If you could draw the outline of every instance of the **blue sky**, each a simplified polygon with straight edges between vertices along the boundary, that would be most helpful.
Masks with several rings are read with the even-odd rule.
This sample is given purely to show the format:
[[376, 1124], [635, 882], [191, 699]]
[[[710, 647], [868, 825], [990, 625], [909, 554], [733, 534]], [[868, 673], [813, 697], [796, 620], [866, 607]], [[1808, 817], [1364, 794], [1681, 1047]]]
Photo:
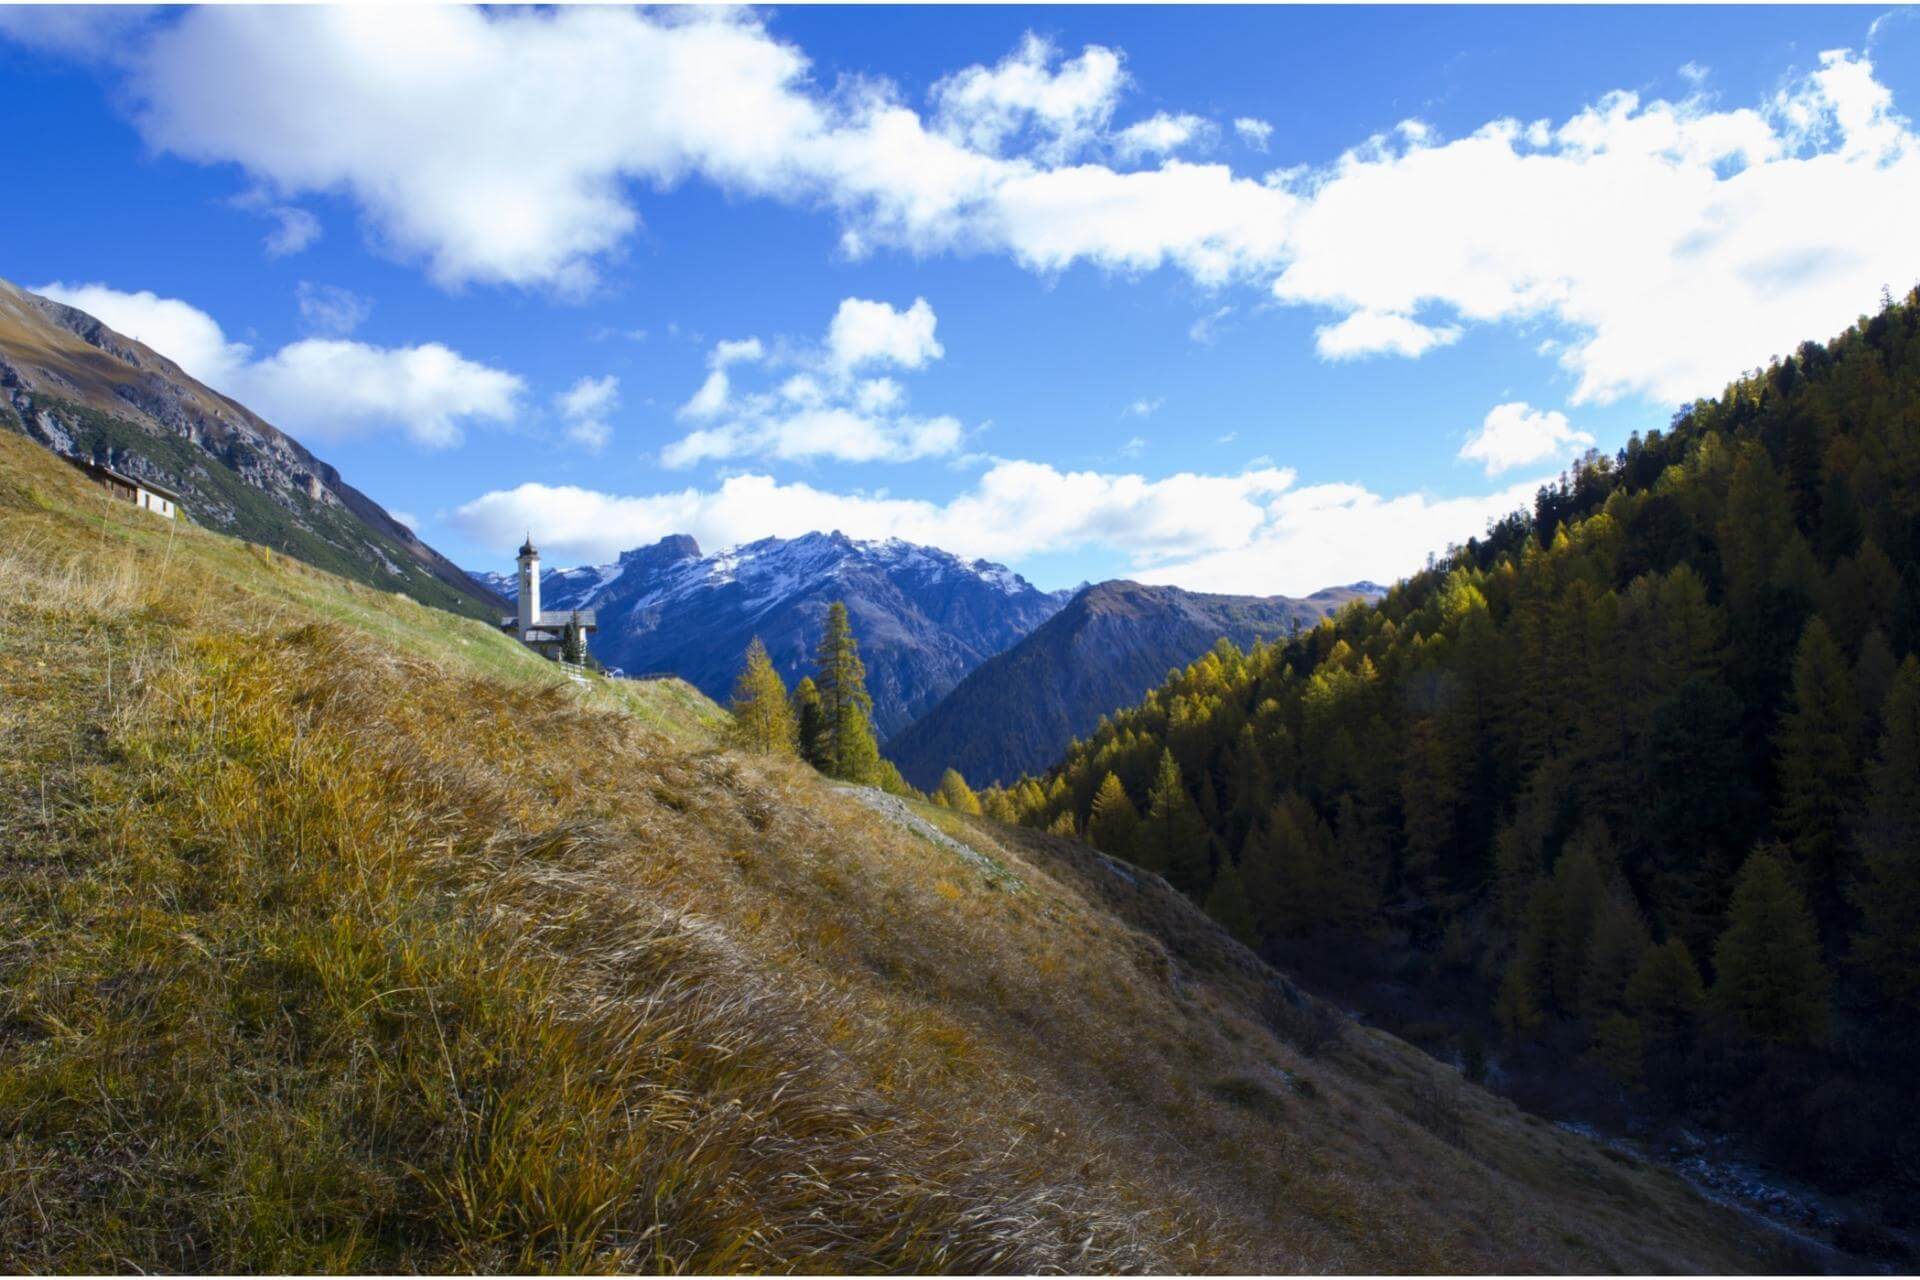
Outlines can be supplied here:
[[1212, 590], [1302, 592], [1355, 577], [1393, 578], [1515, 503], [1589, 441], [1606, 450], [1804, 337], [1824, 337], [1920, 275], [1920, 143], [1908, 118], [1920, 89], [1920, 20], [1885, 8], [1237, 9], [979, 7], [691, 11], [227, 10], [143, 14], [0, 10], [0, 152], [13, 179], [0, 276], [60, 292], [283, 425], [463, 565], [501, 568], [529, 524], [555, 561], [593, 560], [682, 529], [709, 546], [819, 526], [926, 541], [1008, 562], [1046, 588], [1122, 574]]

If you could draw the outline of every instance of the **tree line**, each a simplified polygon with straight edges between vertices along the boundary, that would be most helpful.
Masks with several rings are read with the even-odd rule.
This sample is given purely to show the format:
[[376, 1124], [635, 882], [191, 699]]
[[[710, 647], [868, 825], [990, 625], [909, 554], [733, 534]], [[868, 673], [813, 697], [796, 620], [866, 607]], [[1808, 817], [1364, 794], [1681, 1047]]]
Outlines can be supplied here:
[[1242, 651], [1224, 641], [1069, 749], [1057, 768], [977, 796], [987, 814], [1068, 835], [1161, 874], [1250, 944], [1319, 937], [1419, 948], [1432, 971], [1477, 979], [1509, 1045], [1566, 1045], [1631, 1090], [1738, 1118], [1762, 1108], [1785, 1161], [1835, 1178], [1920, 1177], [1915, 1013], [1920, 1011], [1920, 290], [1822, 344], [1807, 343], [1609, 456], [1592, 453], [1517, 511], [1392, 589], [1286, 641]]

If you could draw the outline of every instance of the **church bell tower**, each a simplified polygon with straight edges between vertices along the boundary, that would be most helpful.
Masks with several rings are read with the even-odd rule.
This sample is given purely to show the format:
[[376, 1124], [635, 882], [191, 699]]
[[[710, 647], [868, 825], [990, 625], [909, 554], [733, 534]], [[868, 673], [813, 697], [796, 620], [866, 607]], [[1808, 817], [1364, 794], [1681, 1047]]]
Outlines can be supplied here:
[[541, 614], [539, 556], [531, 541], [530, 531], [518, 554], [518, 623], [522, 639], [526, 638], [529, 632], [538, 622]]

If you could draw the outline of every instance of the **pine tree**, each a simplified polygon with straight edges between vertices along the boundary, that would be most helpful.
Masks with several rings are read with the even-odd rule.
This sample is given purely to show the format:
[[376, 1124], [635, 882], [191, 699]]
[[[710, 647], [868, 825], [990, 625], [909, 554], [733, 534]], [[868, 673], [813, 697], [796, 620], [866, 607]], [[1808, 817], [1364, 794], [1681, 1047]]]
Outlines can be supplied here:
[[1221, 927], [1237, 940], [1251, 947], [1255, 942], [1255, 923], [1242, 877], [1230, 859], [1223, 859], [1222, 866], [1206, 899], [1205, 910]]
[[1878, 754], [1870, 773], [1868, 798], [1859, 840], [1864, 856], [1864, 877], [1856, 895], [1864, 920], [1856, 945], [1859, 957], [1887, 993], [1911, 1007], [1920, 1007], [1920, 657], [1909, 655], [1898, 671], [1884, 706]]
[[1717, 1007], [1741, 1032], [1760, 1040], [1783, 1043], [1819, 1043], [1825, 1039], [1830, 1017], [1828, 1002], [1830, 977], [1822, 962], [1814, 919], [1775, 847], [1762, 846], [1747, 859], [1733, 893], [1728, 923], [1715, 952], [1717, 979], [1712, 996]]
[[844, 603], [836, 600], [829, 609], [817, 655], [817, 684], [822, 716], [823, 771], [832, 777], [851, 782], [873, 783], [880, 775], [880, 758], [871, 722], [872, 701], [865, 687], [865, 671]]
[[811, 676], [801, 678], [793, 691], [792, 702], [799, 752], [806, 762], [822, 772], [827, 771], [829, 759], [824, 711], [817, 687]]
[[1138, 814], [1117, 775], [1110, 771], [1103, 780], [1092, 804], [1087, 831], [1088, 840], [1095, 847], [1113, 857], [1128, 861], [1136, 860], [1135, 844], [1139, 823]]
[[959, 812], [978, 815], [983, 812], [981, 802], [958, 770], [950, 767], [943, 773], [935, 793], [935, 801]]
[[732, 716], [731, 739], [742, 749], [763, 754], [793, 755], [798, 749], [797, 731], [788, 693], [761, 640], [757, 636], [752, 639], [746, 652], [745, 665], [735, 684], [731, 705]]
[[1778, 817], [1817, 915], [1830, 924], [1836, 921], [1846, 876], [1847, 839], [1857, 785], [1855, 737], [1861, 723], [1850, 673], [1824, 622], [1818, 616], [1806, 624], [1794, 661], [1791, 703], [1777, 736], [1781, 798]]
[[1208, 862], [1208, 834], [1198, 811], [1187, 792], [1179, 768], [1170, 750], [1163, 749], [1149, 798], [1148, 812], [1138, 839], [1142, 865], [1165, 876], [1175, 888], [1194, 897], [1207, 888]]

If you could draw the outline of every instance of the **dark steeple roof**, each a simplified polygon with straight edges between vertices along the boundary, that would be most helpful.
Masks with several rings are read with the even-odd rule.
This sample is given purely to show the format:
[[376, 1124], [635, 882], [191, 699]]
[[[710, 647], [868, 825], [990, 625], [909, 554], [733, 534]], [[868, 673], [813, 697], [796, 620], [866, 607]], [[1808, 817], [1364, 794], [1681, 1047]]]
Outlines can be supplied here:
[[530, 531], [518, 554], [523, 557], [530, 556], [537, 556], [538, 553], [531, 542]]

